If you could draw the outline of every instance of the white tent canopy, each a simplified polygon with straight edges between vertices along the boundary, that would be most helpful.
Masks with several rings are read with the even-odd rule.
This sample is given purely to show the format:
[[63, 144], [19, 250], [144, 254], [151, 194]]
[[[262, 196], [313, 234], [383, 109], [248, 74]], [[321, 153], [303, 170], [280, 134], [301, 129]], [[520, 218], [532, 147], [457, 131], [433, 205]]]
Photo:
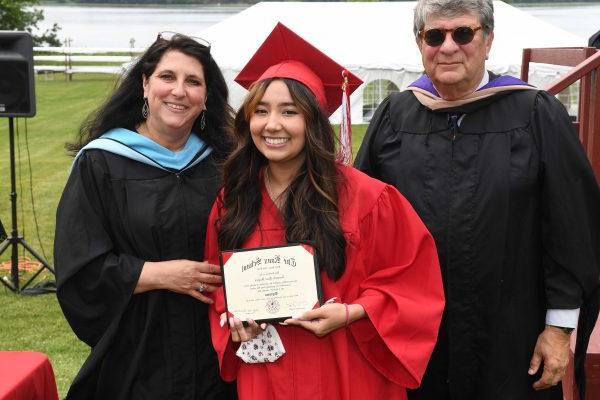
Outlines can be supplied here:
[[[199, 35], [212, 43], [211, 52], [224, 73], [231, 92], [231, 104], [237, 108], [247, 92], [232, 80], [254, 53], [279, 20], [284, 24], [361, 78], [365, 83], [351, 96], [352, 122], [359, 123], [368, 118], [374, 104], [378, 103], [392, 86], [401, 90], [414, 81], [423, 71], [420, 54], [416, 45], [412, 30], [414, 2], [351, 2], [347, 3], [325, 2], [261, 2], [203, 31]], [[523, 48], [536, 47], [585, 46], [585, 40], [500, 1], [494, 1], [495, 13], [495, 37], [487, 66], [492, 72], [519, 76]], [[530, 80], [535, 84], [544, 85], [565, 69], [533, 64], [530, 69]], [[337, 113], [331, 118], [334, 122], [339, 120]]]

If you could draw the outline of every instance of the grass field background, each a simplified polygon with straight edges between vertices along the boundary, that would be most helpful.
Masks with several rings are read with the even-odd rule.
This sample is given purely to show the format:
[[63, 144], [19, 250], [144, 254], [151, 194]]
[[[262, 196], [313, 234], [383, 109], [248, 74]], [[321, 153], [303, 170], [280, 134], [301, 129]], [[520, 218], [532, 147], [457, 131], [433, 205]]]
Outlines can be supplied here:
[[[15, 151], [16, 155], [18, 220], [19, 232], [34, 249], [52, 263], [52, 250], [54, 234], [56, 208], [66, 180], [72, 159], [63, 147], [65, 143], [74, 139], [80, 125], [87, 115], [99, 105], [114, 88], [114, 77], [106, 75], [76, 75], [72, 81], [66, 81], [63, 75], [57, 74], [49, 77], [39, 76], [36, 81], [36, 95], [37, 113], [34, 118], [16, 120]], [[39, 351], [48, 354], [53, 365], [60, 397], [64, 397], [70, 384], [89, 352], [89, 348], [75, 337], [63, 316], [55, 296], [51, 294], [36, 296], [16, 295], [0, 284], [0, 350]], [[9, 139], [7, 118], [0, 118], [0, 217], [7, 231], [11, 229], [10, 211]], [[353, 129], [353, 146], [355, 155], [364, 134], [365, 125], [355, 125]], [[0, 269], [0, 277], [9, 275], [8, 264], [10, 253], [8, 249], [0, 258], [4, 268]], [[31, 273], [21, 269], [21, 286]], [[34, 219], [33, 203], [39, 229], [39, 236]], [[41, 279], [53, 278], [49, 273], [43, 273]], [[19, 256], [30, 256], [20, 248]]]
[[[71, 160], [64, 148], [65, 142], [73, 140], [80, 124], [87, 114], [101, 103], [114, 86], [114, 78], [110, 76], [92, 76], [80, 75], [68, 83], [62, 75], [57, 74], [50, 79], [42, 77], [36, 80], [36, 103], [37, 113], [34, 118], [14, 120], [17, 131], [15, 135], [16, 180], [19, 232], [34, 249], [52, 263], [52, 250], [54, 234], [56, 208], [66, 180]], [[52, 362], [61, 399], [65, 396], [70, 384], [89, 352], [89, 348], [77, 339], [64, 318], [54, 295], [27, 296], [14, 294], [2, 285], [0, 289], [0, 350], [27, 350], [45, 352]], [[7, 231], [11, 229], [8, 118], [0, 118], [0, 217]], [[39, 228], [39, 240], [33, 217], [32, 194]], [[0, 258], [6, 267], [10, 253], [8, 249]], [[21, 286], [31, 273], [22, 270]], [[19, 246], [19, 256], [30, 256]], [[9, 275], [9, 270], [1, 269], [0, 276]], [[49, 273], [43, 273], [41, 279], [53, 278]], [[31, 163], [31, 175], [29, 169]]]

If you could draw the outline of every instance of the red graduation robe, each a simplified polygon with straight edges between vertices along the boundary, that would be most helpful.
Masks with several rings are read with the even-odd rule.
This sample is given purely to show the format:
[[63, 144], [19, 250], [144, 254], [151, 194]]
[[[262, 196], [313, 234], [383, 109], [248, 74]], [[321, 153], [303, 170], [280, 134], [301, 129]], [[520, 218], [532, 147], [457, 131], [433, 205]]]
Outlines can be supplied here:
[[[394, 188], [349, 167], [340, 167], [342, 181], [339, 191], [339, 216], [346, 241], [346, 269], [339, 281], [331, 281], [323, 271], [321, 275], [324, 298], [338, 297], [341, 302], [359, 304], [364, 307], [367, 317], [320, 338], [300, 327], [275, 325], [287, 352], [274, 363], [246, 364], [234, 354], [239, 344], [231, 342], [229, 328], [219, 326], [219, 315], [225, 311], [222, 290], [215, 292], [215, 304], [210, 313], [212, 340], [218, 355], [222, 378], [228, 381], [237, 379], [239, 399], [274, 399], [357, 399], [406, 399], [405, 389], [418, 387], [435, 342], [444, 304], [443, 288], [435, 245], [431, 236], [406, 199]], [[284, 225], [280, 214], [263, 187], [259, 224], [244, 244], [244, 248], [282, 244], [286, 243]], [[220, 204], [218, 200], [213, 207], [209, 220], [205, 255], [211, 263], [218, 264], [218, 245], [215, 224]]]

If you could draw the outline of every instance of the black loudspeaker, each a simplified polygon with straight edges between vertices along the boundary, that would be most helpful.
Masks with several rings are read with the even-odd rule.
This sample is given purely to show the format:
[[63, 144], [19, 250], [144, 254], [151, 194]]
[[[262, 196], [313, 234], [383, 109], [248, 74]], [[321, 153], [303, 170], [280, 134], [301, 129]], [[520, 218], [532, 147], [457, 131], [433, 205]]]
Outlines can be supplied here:
[[33, 58], [33, 43], [30, 34], [26, 32], [6, 31], [0, 31], [0, 117], [32, 117], [36, 114], [35, 105], [34, 77]]

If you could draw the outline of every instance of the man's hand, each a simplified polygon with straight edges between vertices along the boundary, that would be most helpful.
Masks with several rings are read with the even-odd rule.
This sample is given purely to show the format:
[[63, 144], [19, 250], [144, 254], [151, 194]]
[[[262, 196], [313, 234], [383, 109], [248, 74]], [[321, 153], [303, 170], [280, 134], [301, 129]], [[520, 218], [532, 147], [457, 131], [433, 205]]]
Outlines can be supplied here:
[[563, 379], [569, 361], [570, 347], [569, 349], [570, 338], [570, 334], [557, 327], [547, 325], [544, 331], [539, 335], [530, 364], [528, 375], [534, 375], [538, 370], [543, 361], [543, 372], [541, 378], [532, 385], [535, 390], [547, 389], [554, 386]]

